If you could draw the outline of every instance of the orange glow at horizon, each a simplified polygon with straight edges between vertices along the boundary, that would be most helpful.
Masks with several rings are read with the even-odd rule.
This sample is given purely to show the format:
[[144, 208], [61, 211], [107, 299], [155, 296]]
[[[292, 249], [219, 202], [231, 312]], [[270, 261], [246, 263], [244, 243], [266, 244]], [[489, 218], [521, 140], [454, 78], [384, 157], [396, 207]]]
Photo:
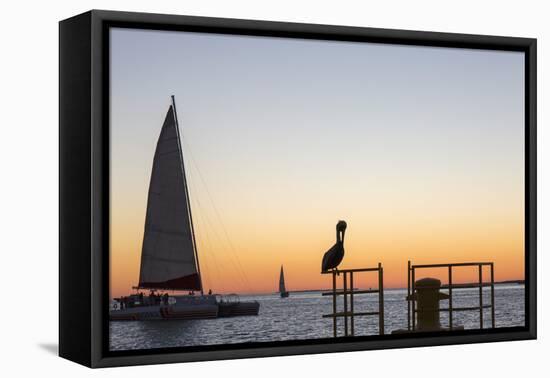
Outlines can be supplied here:
[[[246, 211], [241, 208], [240, 216], [230, 216], [236, 212], [224, 211], [224, 224], [219, 223], [215, 214], [198, 207], [193, 208], [203, 286], [206, 292], [211, 289], [216, 293], [268, 293], [277, 291], [280, 265], [284, 265], [287, 290], [327, 289], [330, 285], [330, 276], [319, 274], [322, 255], [335, 241], [335, 225], [338, 219], [345, 219], [348, 223], [345, 239], [345, 255], [341, 268], [375, 267], [379, 261], [384, 267], [384, 288], [406, 287], [407, 271], [407, 259], [416, 264], [471, 262], [495, 262], [495, 281], [524, 279], [524, 258], [523, 207], [512, 210], [478, 208], [472, 213], [473, 207], [465, 209], [447, 202], [444, 208], [435, 207], [430, 211], [419, 204], [408, 208], [409, 212], [398, 213], [395, 205], [385, 210], [371, 203], [370, 212], [378, 215], [372, 218], [361, 206], [347, 208], [347, 216], [338, 216], [329, 210], [326, 215], [312, 216], [313, 210], [289, 218], [281, 217], [275, 204], [266, 212], [258, 213], [253, 207]], [[111, 224], [118, 231], [111, 234], [111, 297], [130, 294], [138, 281], [144, 216], [144, 209], [139, 211], [126, 211], [124, 216], [113, 211]], [[454, 283], [477, 281], [477, 268], [456, 268], [453, 274]], [[377, 287], [375, 274], [367, 274], [355, 279], [357, 287]], [[446, 284], [446, 270], [420, 270], [417, 278], [428, 276], [439, 278]], [[484, 268], [484, 279], [489, 280], [489, 270]]]

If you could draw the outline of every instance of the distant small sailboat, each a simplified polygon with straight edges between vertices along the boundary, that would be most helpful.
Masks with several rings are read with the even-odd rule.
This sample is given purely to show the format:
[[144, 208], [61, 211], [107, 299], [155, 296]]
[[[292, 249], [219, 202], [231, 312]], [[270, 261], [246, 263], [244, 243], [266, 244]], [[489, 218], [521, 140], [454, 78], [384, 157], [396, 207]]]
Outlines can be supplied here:
[[279, 286], [279, 291], [281, 298], [285, 298], [289, 296], [289, 292], [286, 290], [285, 283], [283, 266], [281, 265], [280, 275]]

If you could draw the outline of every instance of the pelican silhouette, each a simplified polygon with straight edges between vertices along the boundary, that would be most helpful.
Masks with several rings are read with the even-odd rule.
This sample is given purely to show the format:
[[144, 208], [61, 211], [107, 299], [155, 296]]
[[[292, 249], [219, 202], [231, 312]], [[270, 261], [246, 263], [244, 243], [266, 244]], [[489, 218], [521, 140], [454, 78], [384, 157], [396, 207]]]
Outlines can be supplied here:
[[326, 272], [337, 267], [341, 262], [344, 256], [344, 239], [345, 231], [347, 227], [347, 223], [343, 220], [339, 220], [336, 226], [336, 242], [324, 255], [322, 261], [322, 272]]

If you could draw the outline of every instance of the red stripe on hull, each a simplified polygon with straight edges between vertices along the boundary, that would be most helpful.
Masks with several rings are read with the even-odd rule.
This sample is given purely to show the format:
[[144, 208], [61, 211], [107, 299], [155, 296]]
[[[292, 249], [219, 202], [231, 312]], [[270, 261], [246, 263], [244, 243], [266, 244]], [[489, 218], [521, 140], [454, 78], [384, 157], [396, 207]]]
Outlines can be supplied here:
[[165, 281], [161, 282], [140, 282], [139, 287], [142, 288], [160, 289], [175, 290], [188, 290], [197, 291], [201, 290], [201, 284], [199, 275], [196, 273], [189, 275]]

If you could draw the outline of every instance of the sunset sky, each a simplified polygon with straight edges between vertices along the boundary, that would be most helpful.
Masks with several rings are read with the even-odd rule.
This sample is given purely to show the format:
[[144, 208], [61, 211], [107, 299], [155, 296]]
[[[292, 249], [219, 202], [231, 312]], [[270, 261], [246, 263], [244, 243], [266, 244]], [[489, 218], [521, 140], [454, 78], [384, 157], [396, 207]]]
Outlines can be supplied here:
[[[175, 94], [204, 288], [223, 293], [276, 292], [280, 267], [284, 265], [287, 290], [326, 288], [330, 285], [330, 277], [320, 274], [321, 256], [335, 243], [335, 225], [340, 218], [347, 222], [343, 268], [384, 265], [385, 287], [406, 287], [407, 259], [417, 263], [495, 261], [495, 280], [524, 279], [524, 54], [511, 52], [222, 35], [178, 32], [111, 29], [111, 296], [126, 295], [138, 282], [147, 196], [154, 151], [171, 96]], [[455, 274], [456, 281], [474, 279], [464, 268]], [[357, 286], [375, 286], [371, 281], [359, 281]]]

